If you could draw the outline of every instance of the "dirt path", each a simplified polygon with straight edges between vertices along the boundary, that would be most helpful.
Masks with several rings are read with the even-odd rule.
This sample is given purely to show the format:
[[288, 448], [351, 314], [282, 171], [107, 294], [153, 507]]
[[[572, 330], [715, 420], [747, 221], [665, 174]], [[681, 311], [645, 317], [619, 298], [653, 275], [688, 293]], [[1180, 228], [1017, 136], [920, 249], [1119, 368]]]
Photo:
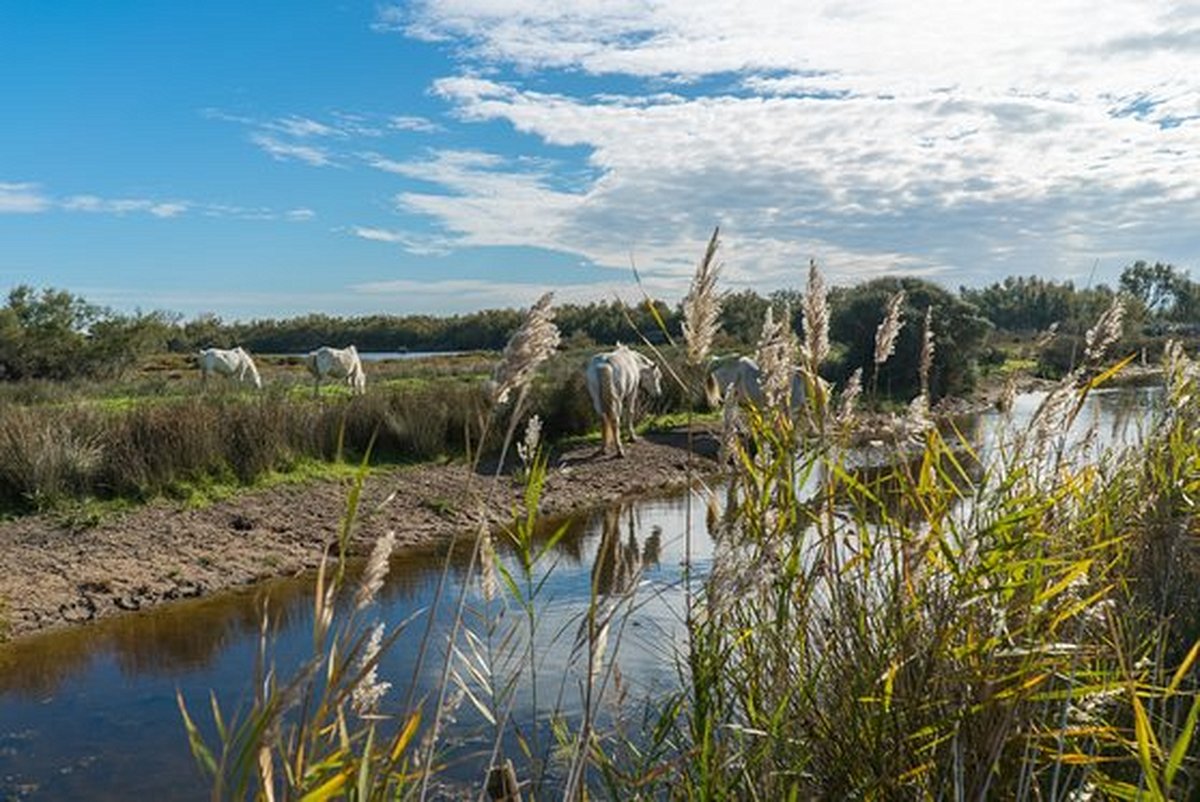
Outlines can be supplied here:
[[[120, 515], [89, 529], [72, 529], [58, 517], [43, 514], [0, 524], [0, 627], [6, 619], [11, 637], [51, 628], [85, 622], [178, 599], [204, 595], [267, 578], [292, 574], [317, 565], [323, 546], [335, 540], [347, 498], [346, 482], [327, 481], [255, 491], [203, 508], [190, 509], [162, 500]], [[361, 518], [355, 533], [355, 552], [363, 553], [386, 530], [395, 530], [400, 546], [426, 544], [464, 532], [476, 521], [470, 488], [485, 491], [491, 479], [462, 465], [423, 465], [401, 468], [370, 477], [364, 490]], [[653, 434], [630, 447], [628, 458], [593, 457], [594, 445], [567, 451], [553, 459], [542, 504], [544, 514], [562, 514], [637, 494], [686, 484], [687, 440], [684, 432]], [[491, 512], [494, 521], [507, 521], [522, 491], [506, 476], [494, 496]], [[696, 436], [697, 469], [713, 472], [715, 446], [711, 436]], [[394, 491], [392, 501], [379, 506]]]

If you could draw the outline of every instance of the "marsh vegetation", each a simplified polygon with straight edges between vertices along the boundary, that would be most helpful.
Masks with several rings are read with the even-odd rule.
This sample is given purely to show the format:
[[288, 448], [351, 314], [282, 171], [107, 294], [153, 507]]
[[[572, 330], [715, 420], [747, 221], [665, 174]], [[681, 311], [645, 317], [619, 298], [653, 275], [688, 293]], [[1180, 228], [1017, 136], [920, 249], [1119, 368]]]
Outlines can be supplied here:
[[[1123, 304], [1116, 298], [1084, 337], [1081, 357], [1019, 430], [1003, 432], [987, 455], [974, 452], [930, 423], [927, 392], [935, 345], [928, 320], [919, 338], [921, 390], [895, 432], [893, 460], [866, 480], [847, 448], [862, 384], [851, 379], [833, 394], [819, 393], [815, 379], [830, 346], [822, 325], [808, 325], [803, 343], [767, 315], [759, 342], [764, 404], [727, 407], [727, 450], [733, 465], [726, 504], [708, 511], [716, 549], [709, 573], [693, 572], [689, 544], [680, 581], [682, 638], [663, 656], [678, 672], [677, 690], [632, 697], [623, 683], [618, 655], [635, 611], [647, 603], [638, 550], [612, 545], [606, 568], [598, 561], [585, 605], [558, 634], [571, 655], [553, 698], [540, 695], [547, 663], [543, 617], [553, 605], [554, 562], [547, 542], [533, 536], [544, 468], [530, 445], [526, 510], [501, 534], [479, 529], [458, 591], [435, 595], [427, 618], [398, 622], [372, 619], [373, 594], [387, 566], [384, 540], [354, 593], [334, 592], [345, 579], [335, 550], [316, 587], [311, 663], [289, 680], [263, 675], [255, 706], [221, 725], [221, 737], [206, 740], [181, 699], [193, 749], [221, 797], [394, 799], [435, 797], [452, 753], [444, 735], [462, 705], [484, 720], [491, 745], [473, 762], [471, 787], [497, 795], [512, 777], [531, 798], [825, 799], [1184, 799], [1196, 792], [1197, 638], [1194, 494], [1200, 489], [1200, 454], [1195, 439], [1200, 369], [1174, 344], [1166, 349], [1164, 400], [1135, 443], [1102, 447], [1087, 432], [1069, 439], [1089, 396], [1130, 361], [1105, 361], [1122, 330]], [[377, 676], [391, 637], [411, 626], [422, 628], [421, 657], [440, 678], [425, 698], [404, 691], [404, 679]], [[875, 366], [884, 364], [897, 340], [903, 303], [892, 301], [876, 333]], [[806, 407], [793, 416], [787, 389], [797, 368], [810, 384]], [[827, 321], [815, 269], [803, 318]], [[692, 337], [711, 331], [703, 297], [693, 298]], [[504, 538], [516, 556], [498, 561], [495, 538]], [[345, 525], [351, 527], [356, 503], [352, 493]]]

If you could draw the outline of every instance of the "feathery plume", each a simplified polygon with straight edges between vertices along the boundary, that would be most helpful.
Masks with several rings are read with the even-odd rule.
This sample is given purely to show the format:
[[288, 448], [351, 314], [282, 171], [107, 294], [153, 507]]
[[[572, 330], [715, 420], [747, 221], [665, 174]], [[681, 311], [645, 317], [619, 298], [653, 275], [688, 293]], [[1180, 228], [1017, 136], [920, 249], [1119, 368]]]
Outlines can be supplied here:
[[930, 397], [929, 379], [932, 370], [935, 348], [934, 336], [932, 326], [932, 306], [928, 306], [925, 315], [919, 365], [920, 393], [925, 397], [927, 410]]
[[538, 299], [530, 309], [523, 323], [508, 341], [501, 358], [490, 379], [485, 382], [485, 390], [493, 403], [504, 405], [514, 390], [520, 389], [529, 383], [538, 366], [553, 354], [561, 339], [560, 333], [554, 322], [554, 311], [551, 305], [553, 293], [548, 291]]
[[894, 352], [895, 342], [903, 324], [903, 308], [906, 298], [906, 291], [901, 289], [888, 298], [885, 309], [884, 319], [877, 328], [875, 340], [875, 348], [874, 361], [877, 366], [886, 362]]
[[540, 438], [542, 423], [538, 415], [534, 414], [527, 422], [524, 438], [517, 446], [518, 457], [526, 468], [533, 464], [540, 444]]
[[1124, 313], [1124, 302], [1118, 295], [1085, 336], [1085, 361], [1092, 363], [1098, 362], [1103, 356], [1106, 350], [1120, 338]]
[[706, 359], [719, 326], [720, 302], [716, 292], [716, 282], [722, 265], [716, 261], [716, 254], [719, 247], [719, 227], [714, 229], [703, 258], [698, 264], [682, 306], [683, 317], [682, 330], [687, 349], [687, 361], [693, 365], [698, 365]]
[[731, 456], [735, 455], [744, 426], [742, 419], [740, 393], [736, 386], [731, 384], [725, 391], [725, 400], [722, 410], [722, 426], [718, 457], [718, 461], [722, 465], [726, 464]]
[[790, 326], [790, 314], [785, 313], [781, 320], [775, 321], [772, 307], [768, 305], [757, 347], [755, 359], [760, 369], [759, 381], [767, 406], [775, 406], [787, 403], [792, 381], [796, 348], [795, 338]]
[[361, 677], [351, 692], [351, 704], [356, 713], [361, 717], [375, 713], [381, 700], [392, 685], [377, 678], [378, 656], [381, 648], [385, 625], [381, 622], [375, 626], [360, 658], [358, 665]]
[[853, 425], [856, 418], [857, 408], [857, 403], [862, 391], [862, 368], [858, 367], [844, 385], [840, 394], [836, 422], [841, 428], [848, 428]]
[[811, 374], [816, 375], [821, 364], [829, 357], [829, 330], [830, 316], [826, 289], [815, 259], [810, 259], [808, 281], [802, 311], [807, 360]]
[[356, 609], [361, 610], [373, 603], [384, 582], [389, 569], [389, 560], [395, 545], [396, 539], [394, 531], [389, 531], [376, 541], [360, 583], [355, 599]]

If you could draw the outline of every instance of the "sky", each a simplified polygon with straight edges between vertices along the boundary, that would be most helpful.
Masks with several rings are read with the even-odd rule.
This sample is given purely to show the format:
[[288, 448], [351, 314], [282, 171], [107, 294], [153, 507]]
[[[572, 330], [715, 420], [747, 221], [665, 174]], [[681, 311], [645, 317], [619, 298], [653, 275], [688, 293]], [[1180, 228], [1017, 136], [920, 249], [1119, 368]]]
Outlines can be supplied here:
[[1020, 275], [1109, 284], [1136, 258], [1200, 271], [1200, 2], [1101, 0], [719, 2], [715, 0], [418, 0], [397, 4], [361, 2], [7, 0], [0, 10], [0, 290], [21, 283], [62, 288], [122, 311], [162, 309], [234, 320], [322, 312], [336, 315], [446, 313], [527, 304], [548, 288], [564, 301], [639, 297], [631, 265], [651, 295], [678, 301], [714, 226], [721, 226], [725, 289], [801, 287], [811, 258], [835, 285], [887, 275], [919, 275], [954, 289]]

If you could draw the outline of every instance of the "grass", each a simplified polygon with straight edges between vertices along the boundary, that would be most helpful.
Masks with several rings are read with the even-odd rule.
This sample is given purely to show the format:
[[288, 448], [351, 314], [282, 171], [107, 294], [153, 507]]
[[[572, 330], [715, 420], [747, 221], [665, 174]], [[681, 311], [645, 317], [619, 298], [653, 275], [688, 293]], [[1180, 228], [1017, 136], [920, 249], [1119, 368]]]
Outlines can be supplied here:
[[[305, 373], [287, 360], [265, 360], [266, 388], [260, 394], [216, 381], [202, 393], [194, 376], [172, 382], [153, 374], [122, 385], [117, 383], [27, 384], [0, 387], [15, 403], [0, 405], [0, 511], [7, 515], [121, 501], [142, 501], [163, 496], [200, 504], [226, 496], [238, 487], [257, 486], [285, 473], [304, 480], [317, 464], [359, 459], [373, 441], [372, 460], [383, 466], [452, 458], [475, 446], [485, 405], [480, 380], [479, 355], [434, 359], [435, 366], [405, 361], [369, 366], [368, 393], [356, 398], [342, 385], [326, 383], [315, 400]], [[582, 378], [579, 353], [556, 357], [531, 390], [530, 408], [544, 420], [548, 439], [568, 438], [593, 429], [594, 417]], [[496, 434], [484, 446], [496, 447]]]

